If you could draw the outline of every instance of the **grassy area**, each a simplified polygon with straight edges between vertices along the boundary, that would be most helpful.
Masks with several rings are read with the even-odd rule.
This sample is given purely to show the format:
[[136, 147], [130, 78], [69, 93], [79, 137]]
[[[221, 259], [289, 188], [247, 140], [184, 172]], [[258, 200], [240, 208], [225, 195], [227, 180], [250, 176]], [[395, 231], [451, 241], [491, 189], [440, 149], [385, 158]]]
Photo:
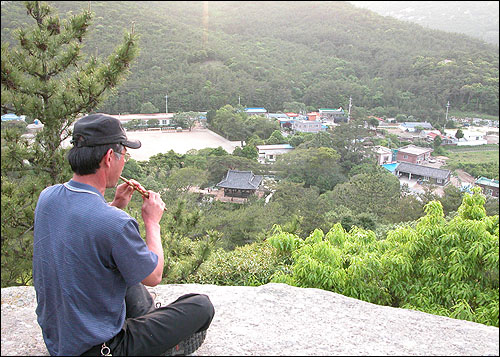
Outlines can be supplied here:
[[443, 168], [450, 169], [450, 170], [461, 169], [475, 177], [483, 176], [488, 178], [497, 179], [499, 178], [499, 149], [498, 145], [484, 145], [476, 147], [461, 147], [447, 148], [445, 155], [449, 158]]
[[466, 112], [456, 111], [450, 110], [449, 113], [448, 117], [465, 118], [477, 118], [493, 120], [499, 120], [499, 116], [490, 115], [482, 113]]
[[499, 159], [499, 152], [498, 147], [496, 151], [491, 150], [489, 151], [466, 151], [450, 152], [446, 156], [450, 158], [447, 161], [447, 165], [456, 166], [461, 163], [465, 164], [466, 163], [489, 163], [494, 162], [498, 163]]
[[496, 152], [498, 157], [499, 148], [499, 144], [486, 144], [488, 145], [470, 146], [450, 146], [444, 147], [446, 157], [447, 156], [455, 154], [453, 153], [474, 152], [480, 152], [489, 151]]

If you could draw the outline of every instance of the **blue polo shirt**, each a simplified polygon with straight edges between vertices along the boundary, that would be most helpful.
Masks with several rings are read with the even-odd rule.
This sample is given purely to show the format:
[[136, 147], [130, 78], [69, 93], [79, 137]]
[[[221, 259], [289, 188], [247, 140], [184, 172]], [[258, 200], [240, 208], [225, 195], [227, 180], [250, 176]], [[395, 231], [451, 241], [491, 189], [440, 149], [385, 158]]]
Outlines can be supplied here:
[[35, 212], [33, 263], [33, 281], [37, 298], [37, 320], [42, 329], [44, 340], [50, 355], [79, 355], [95, 345], [105, 342], [117, 334], [123, 326], [126, 310], [124, 298], [127, 286], [135, 285], [152, 273], [158, 262], [158, 256], [148, 249], [140, 234], [137, 222], [125, 212], [108, 204], [98, 190], [94, 187], [71, 180], [64, 184], [60, 184], [46, 188], [40, 195]]

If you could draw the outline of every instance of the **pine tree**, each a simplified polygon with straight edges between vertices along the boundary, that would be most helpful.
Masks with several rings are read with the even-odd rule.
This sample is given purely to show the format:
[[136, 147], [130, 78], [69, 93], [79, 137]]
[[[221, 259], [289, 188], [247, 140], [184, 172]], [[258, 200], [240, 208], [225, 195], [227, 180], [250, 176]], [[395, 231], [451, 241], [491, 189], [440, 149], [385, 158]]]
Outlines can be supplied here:
[[53, 15], [53, 10], [48, 4], [36, 1], [26, 2], [27, 13], [36, 21], [36, 25], [31, 29], [20, 28], [16, 31], [20, 47], [10, 49], [8, 43], [2, 43], [1, 77], [2, 91], [1, 107], [3, 113], [13, 112], [39, 120], [45, 126], [36, 139], [42, 154], [36, 163], [39, 169], [47, 170], [56, 183], [60, 167], [56, 156], [61, 143], [70, 133], [69, 128], [78, 116], [92, 111], [126, 75], [131, 62], [136, 56], [138, 51], [136, 37], [133, 33], [127, 33], [123, 42], [104, 62], [92, 55], [88, 62], [81, 63], [82, 42], [88, 31], [92, 17], [90, 9], [61, 21], [58, 15]]
[[15, 35], [20, 45], [13, 48], [7, 43], [2, 42], [1, 57], [1, 113], [14, 113], [38, 120], [45, 125], [32, 142], [21, 137], [22, 132], [2, 131], [2, 286], [25, 284], [30, 280], [31, 270], [33, 214], [38, 195], [44, 187], [66, 180], [71, 176], [61, 143], [71, 135], [71, 126], [78, 117], [95, 109], [129, 73], [129, 66], [138, 53], [137, 36], [133, 32], [125, 33], [123, 41], [105, 61], [91, 55], [87, 62], [82, 53], [83, 40], [87, 34], [93, 15], [89, 9], [62, 20], [47, 3], [35, 1], [25, 2], [28, 15], [36, 22], [31, 28], [18, 28]]

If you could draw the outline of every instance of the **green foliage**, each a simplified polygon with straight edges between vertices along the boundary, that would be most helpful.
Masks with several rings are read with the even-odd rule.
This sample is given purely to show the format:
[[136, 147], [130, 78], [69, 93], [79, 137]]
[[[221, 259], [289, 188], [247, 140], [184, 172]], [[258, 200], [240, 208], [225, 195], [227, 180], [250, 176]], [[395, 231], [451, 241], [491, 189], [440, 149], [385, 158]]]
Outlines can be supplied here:
[[189, 282], [192, 276], [196, 274], [202, 265], [210, 256], [217, 242], [221, 237], [220, 233], [213, 231], [209, 231], [204, 236], [194, 240], [176, 233], [168, 232], [162, 235], [162, 241], [164, 252], [165, 263], [163, 272], [162, 284], [184, 283]]
[[280, 130], [275, 130], [271, 135], [266, 141], [266, 144], [269, 145], [283, 144], [287, 143], [287, 139], [283, 136]]
[[142, 104], [140, 108], [139, 113], [148, 114], [155, 113], [159, 113], [159, 109], [156, 107], [150, 102], [146, 102]]
[[278, 156], [276, 163], [274, 164], [275, 168], [279, 173], [282, 178], [287, 179], [293, 182], [303, 182], [305, 187], [316, 186], [323, 192], [330, 190], [343, 178], [338, 164], [339, 156], [335, 150], [327, 147], [312, 147], [306, 149], [298, 148], [285, 154]]
[[246, 145], [242, 148], [238, 147], [236, 147], [233, 152], [233, 155], [238, 156], [244, 157], [251, 160], [257, 160], [258, 156], [258, 152], [257, 148], [253, 145]]
[[134, 119], [122, 125], [127, 130], [133, 130], [144, 129], [145, 125], [144, 125], [142, 120], [138, 119]]
[[340, 156], [339, 162], [343, 169], [347, 172], [354, 166], [367, 162], [373, 162], [373, 159], [369, 158], [373, 156], [373, 154], [370, 148], [369, 150], [363, 142], [364, 138], [370, 136], [361, 120], [357, 121], [352, 120], [350, 123], [341, 123], [333, 132], [331, 138], [332, 142], [332, 146]]
[[245, 126], [245, 121], [247, 117], [246, 113], [234, 108], [230, 105], [226, 105], [218, 110], [210, 125], [211, 129], [219, 133], [225, 137], [229, 140], [241, 140], [241, 141], [245, 140], [248, 134], [249, 134]]
[[283, 111], [286, 113], [305, 113], [306, 111], [306, 106], [304, 103], [294, 102], [284, 102], [283, 105]]
[[294, 234], [284, 231], [281, 226], [275, 225], [273, 228], [273, 232], [272, 236], [268, 239], [268, 243], [277, 249], [278, 253], [284, 255], [291, 255], [291, 253], [302, 246], [303, 240], [298, 237]]
[[446, 156], [450, 157], [446, 162], [446, 168], [453, 170], [460, 169], [475, 177], [479, 177], [483, 176], [489, 178], [498, 180], [499, 176], [498, 165], [499, 152], [498, 145], [484, 145], [472, 147], [460, 146], [462, 147], [447, 148]]
[[374, 303], [419, 310], [445, 316], [498, 326], [499, 294], [499, 216], [487, 216], [483, 207], [485, 200], [479, 189], [473, 189], [473, 194], [465, 194], [457, 215], [447, 221], [439, 201], [431, 201], [425, 207], [426, 215], [417, 220], [416, 224], [401, 226], [387, 232], [386, 239], [378, 240], [374, 232], [361, 229], [355, 226], [348, 233], [340, 223], [335, 224], [325, 236], [321, 230], [315, 231], [303, 241], [293, 234], [284, 233], [277, 227], [267, 242], [277, 249], [282, 256], [292, 258], [288, 273], [277, 272], [271, 281], [288, 283], [296, 286], [322, 288]]
[[238, 247], [231, 251], [226, 251], [220, 248], [214, 252], [207, 261], [203, 263], [198, 272], [189, 278], [188, 283], [212, 284], [221, 285], [233, 285], [256, 286], [268, 283], [273, 275], [278, 271], [283, 270], [284, 266], [281, 259], [274, 248], [267, 244], [261, 243], [253, 243], [242, 247]]
[[188, 129], [191, 130], [194, 126], [198, 117], [199, 114], [195, 112], [191, 111], [189, 112], [175, 113], [172, 121], [172, 125], [176, 127], [180, 127], [184, 129]]
[[[497, 156], [497, 160], [492, 162], [461, 162], [457, 163], [455, 167], [464, 171], [468, 173], [474, 177], [485, 177], [498, 180], [500, 176], [499, 173], [499, 167], [498, 154]], [[480, 160], [486, 160], [484, 158]]]
[[[239, 101], [246, 106], [262, 106], [271, 111], [300, 111], [338, 106], [348, 107], [350, 94], [353, 99], [352, 115], [361, 118], [365, 115], [361, 109], [373, 110], [389, 117], [402, 113], [424, 119], [444, 118], [444, 106], [448, 99], [454, 108], [469, 109], [498, 115], [498, 49], [468, 37], [431, 30], [364, 11], [346, 2], [299, 2], [293, 3], [269, 2], [264, 6], [249, 2], [235, 5], [227, 2], [210, 3], [208, 10], [210, 25], [207, 30], [208, 42], [201, 41], [203, 29], [203, 3], [197, 2], [118, 2], [92, 2], [92, 9], [96, 12], [95, 29], [91, 34], [87, 52], [110, 53], [110, 45], [119, 35], [123, 25], [135, 21], [135, 31], [142, 36], [143, 49], [130, 81], [120, 88], [120, 95], [111, 97], [99, 110], [110, 113], [135, 113], [147, 99], [157, 108], [163, 108], [167, 92], [169, 96], [169, 107], [174, 111], [196, 110], [205, 111], [215, 110], [228, 103], [235, 107]], [[12, 28], [24, 25], [21, 2], [13, 1], [2, 6], [2, 40], [12, 38]], [[89, 4], [80, 1], [62, 2], [53, 5], [63, 12], [74, 11]], [[311, 21], [284, 22], [306, 12]], [[329, 41], [334, 36], [339, 41]], [[282, 61], [290, 57], [294, 61]]]
[[310, 230], [314, 230], [320, 223], [322, 214], [321, 210], [317, 203], [319, 195], [319, 190], [315, 187], [304, 187], [303, 183], [295, 183], [288, 180], [281, 180], [275, 188], [272, 201], [278, 206], [277, 208], [286, 217], [285, 222], [288, 222], [288, 229], [282, 228], [288, 232], [292, 232], [300, 236], [308, 235]]
[[398, 179], [393, 175], [388, 172], [377, 171], [373, 173], [360, 173], [350, 178], [348, 182], [342, 183], [336, 186], [332, 191], [328, 192], [323, 196], [327, 210], [335, 209], [335, 207], [341, 205], [347, 207], [355, 214], [364, 213], [371, 213], [383, 218], [388, 219], [393, 212], [392, 203], [399, 201], [400, 191], [400, 185]]
[[28, 14], [34, 21], [33, 26], [21, 26], [14, 33], [20, 46], [12, 47], [2, 40], [1, 70], [1, 101], [2, 113], [11, 112], [40, 120], [44, 125], [33, 141], [28, 142], [20, 138], [20, 132], [15, 133], [9, 130], [2, 130], [2, 286], [25, 284], [31, 280], [32, 248], [27, 245], [32, 239], [34, 210], [39, 193], [47, 186], [68, 180], [71, 173], [65, 158], [66, 151], [60, 145], [70, 134], [70, 126], [80, 114], [94, 110], [105, 98], [107, 94], [123, 80], [133, 59], [137, 53], [137, 35], [126, 34], [122, 43], [104, 62], [93, 56], [86, 62], [82, 61], [81, 47], [91, 22], [92, 14], [86, 10], [62, 20], [46, 2], [29, 1], [24, 3]]

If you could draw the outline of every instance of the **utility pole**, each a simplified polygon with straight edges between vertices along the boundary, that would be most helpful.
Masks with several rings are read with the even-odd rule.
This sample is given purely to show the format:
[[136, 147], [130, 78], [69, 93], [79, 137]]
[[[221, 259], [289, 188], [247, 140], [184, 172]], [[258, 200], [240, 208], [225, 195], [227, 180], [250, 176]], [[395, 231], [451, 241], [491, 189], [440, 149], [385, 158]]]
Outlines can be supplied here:
[[352, 104], [352, 99], [350, 96], [349, 103], [348, 116], [347, 123], [349, 123], [350, 119], [351, 108]]
[[166, 114], [168, 114], [168, 95], [165, 96], [166, 102]]
[[239, 98], [239, 106], [241, 106], [240, 99], [240, 95]]
[[447, 107], [446, 114], [446, 120], [445, 124], [446, 126], [446, 122], [448, 121], [448, 112], [450, 105], [449, 100], [447, 103], [446, 109]]

